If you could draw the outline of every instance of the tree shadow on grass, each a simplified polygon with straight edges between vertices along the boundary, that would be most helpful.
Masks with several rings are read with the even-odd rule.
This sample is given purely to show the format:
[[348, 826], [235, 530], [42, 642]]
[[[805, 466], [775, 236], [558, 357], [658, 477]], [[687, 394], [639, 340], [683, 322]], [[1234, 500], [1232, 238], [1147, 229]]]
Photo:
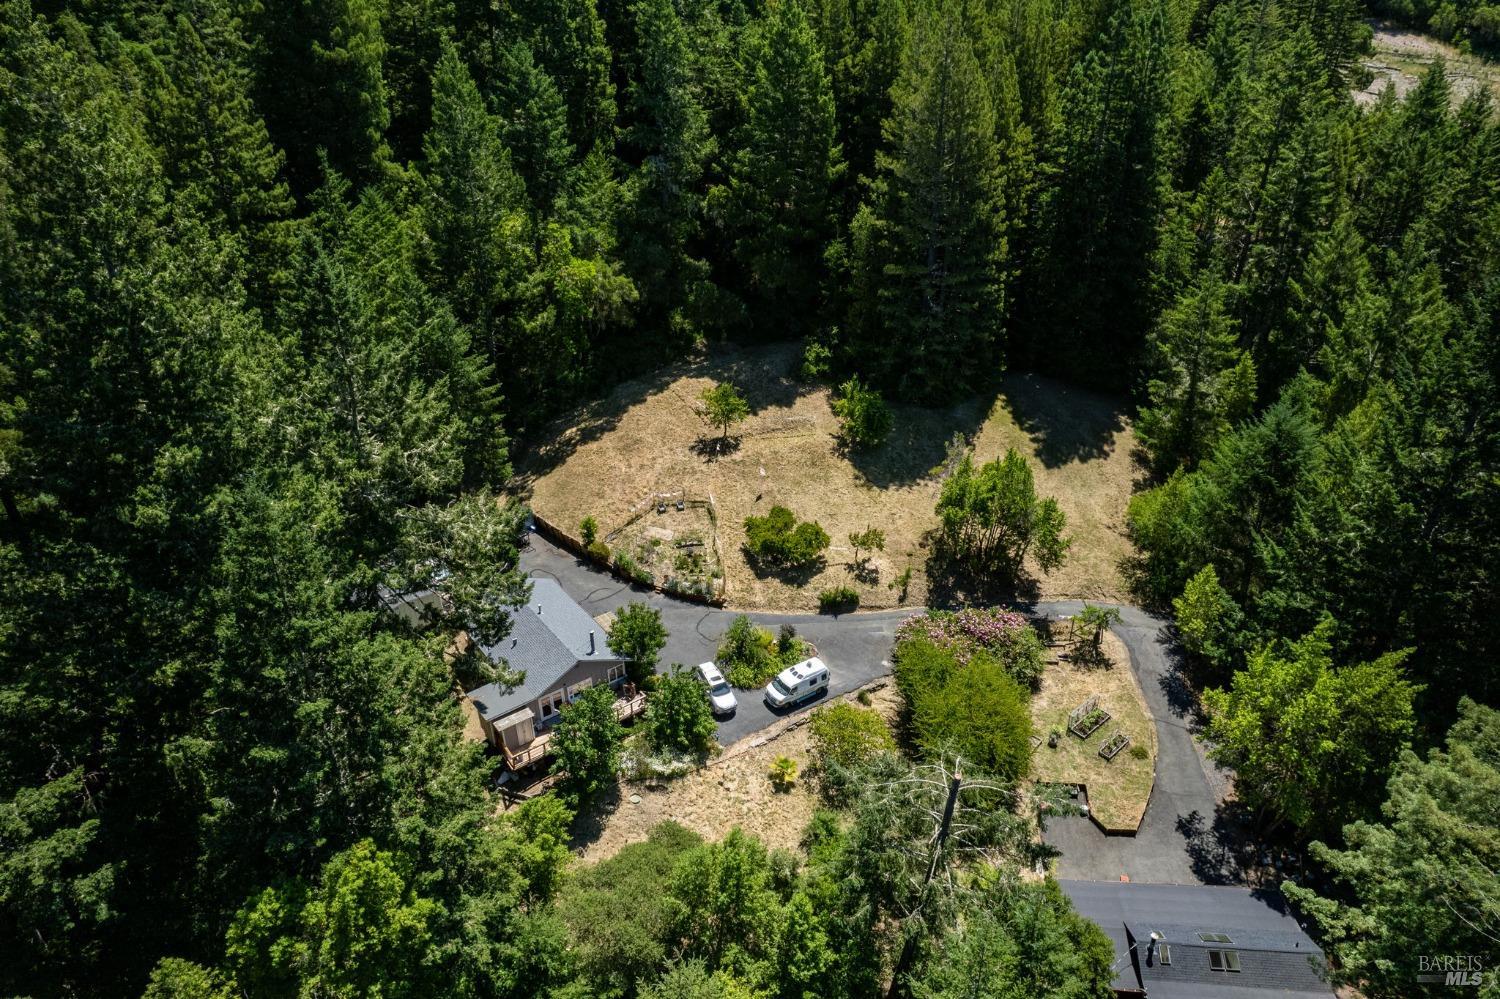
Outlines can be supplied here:
[[1016, 579], [1000, 578], [975, 574], [968, 567], [940, 552], [935, 552], [928, 559], [925, 569], [928, 581], [928, 606], [937, 609], [959, 609], [965, 606], [1007, 604], [1032, 605], [1040, 599], [1039, 581], [1027, 574]]
[[710, 462], [716, 461], [724, 457], [732, 455], [739, 451], [743, 441], [742, 437], [735, 435], [725, 437], [716, 435], [699, 437], [691, 446], [691, 451]]
[[1031, 373], [1008, 373], [1002, 380], [1002, 399], [1017, 424], [1032, 440], [1038, 460], [1049, 469], [1075, 461], [1087, 461], [1107, 457], [1115, 448], [1117, 435], [1125, 429], [1126, 400], [1101, 394], [1042, 375]]
[[841, 450], [861, 477], [872, 486], [882, 489], [910, 484], [942, 474], [950, 454], [950, 441], [959, 444], [967, 450], [990, 412], [991, 396], [975, 396], [946, 408], [932, 408], [904, 405], [893, 406], [893, 428], [885, 441], [873, 448]]
[[610, 817], [618, 810], [623, 800], [622, 786], [616, 782], [582, 806], [576, 815], [571, 832], [570, 848], [576, 851], [587, 847], [598, 841], [604, 832]]
[[826, 568], [826, 559], [821, 556], [812, 562], [797, 566], [772, 565], [757, 561], [751, 557], [748, 551], [742, 546], [741, 551], [753, 573], [760, 579], [773, 579], [791, 586], [805, 586]]

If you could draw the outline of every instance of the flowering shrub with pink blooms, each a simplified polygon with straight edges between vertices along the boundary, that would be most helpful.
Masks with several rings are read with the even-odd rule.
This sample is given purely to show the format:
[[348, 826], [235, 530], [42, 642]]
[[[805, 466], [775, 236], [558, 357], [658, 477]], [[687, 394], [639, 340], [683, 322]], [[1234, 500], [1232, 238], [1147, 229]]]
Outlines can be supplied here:
[[1041, 676], [1044, 654], [1040, 639], [1023, 614], [1002, 609], [969, 608], [956, 612], [936, 611], [906, 620], [899, 628], [896, 637], [897, 657], [901, 644], [914, 639], [924, 639], [951, 654], [960, 667], [966, 667], [977, 653], [986, 653], [995, 657], [1018, 682], [1027, 687], [1035, 687]]

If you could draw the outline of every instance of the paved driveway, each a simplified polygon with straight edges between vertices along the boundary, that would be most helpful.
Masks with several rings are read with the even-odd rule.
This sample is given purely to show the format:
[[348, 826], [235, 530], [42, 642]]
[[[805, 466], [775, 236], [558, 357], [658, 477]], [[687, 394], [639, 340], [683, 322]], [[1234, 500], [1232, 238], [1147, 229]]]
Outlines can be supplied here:
[[[1129, 649], [1131, 663], [1158, 728], [1157, 780], [1141, 828], [1135, 837], [1105, 836], [1088, 818], [1053, 819], [1045, 833], [1045, 840], [1062, 851], [1057, 876], [1077, 880], [1120, 880], [1190, 884], [1230, 882], [1233, 876], [1215, 873], [1216, 800], [1191, 734], [1186, 690], [1174, 667], [1166, 622], [1136, 608], [1121, 606], [1122, 622], [1114, 629]], [[719, 739], [725, 746], [769, 726], [780, 717], [812, 709], [827, 698], [851, 691], [889, 672], [888, 656], [897, 626], [915, 610], [847, 614], [843, 616], [751, 613], [754, 622], [774, 630], [788, 622], [815, 645], [832, 672], [829, 693], [793, 712], [773, 712], [755, 692], [740, 691], [737, 715], [719, 722]], [[662, 654], [663, 670], [676, 661], [691, 667], [714, 656], [719, 638], [736, 614], [669, 597], [622, 582], [533, 534], [519, 561], [528, 574], [552, 577], [594, 617], [638, 600], [660, 609], [670, 636]], [[1061, 616], [1076, 614], [1084, 606], [1079, 601], [1041, 602], [1028, 608], [1034, 615]]]
[[[794, 711], [774, 712], [756, 691], [735, 691], [740, 704], [735, 714], [719, 722], [719, 741], [727, 746], [771, 724], [781, 718], [812, 709], [827, 699], [854, 690], [889, 672], [888, 658], [897, 626], [915, 611], [905, 610], [832, 615], [750, 613], [751, 620], [776, 632], [785, 622], [794, 626], [800, 635], [813, 643], [830, 670], [829, 691]], [[528, 547], [521, 553], [520, 566], [531, 575], [552, 577], [594, 617], [633, 602], [643, 602], [661, 611], [669, 636], [661, 656], [663, 673], [675, 662], [691, 667], [715, 657], [719, 639], [737, 613], [681, 600], [631, 585], [592, 567], [533, 533]]]
[[[1086, 817], [1055, 819], [1048, 824], [1044, 840], [1064, 852], [1057, 866], [1058, 878], [1078, 880], [1120, 880], [1123, 875], [1133, 881], [1191, 884], [1226, 881], [1211, 871], [1214, 846], [1211, 842], [1217, 802], [1204, 767], [1213, 765], [1204, 761], [1191, 733], [1187, 691], [1174, 666], [1166, 622], [1134, 607], [1120, 607], [1122, 622], [1113, 629], [1128, 647], [1132, 666], [1157, 729], [1156, 783], [1141, 826], [1135, 836], [1106, 836]], [[1082, 607], [1080, 601], [1038, 604], [1036, 610], [1055, 616], [1076, 614]]]

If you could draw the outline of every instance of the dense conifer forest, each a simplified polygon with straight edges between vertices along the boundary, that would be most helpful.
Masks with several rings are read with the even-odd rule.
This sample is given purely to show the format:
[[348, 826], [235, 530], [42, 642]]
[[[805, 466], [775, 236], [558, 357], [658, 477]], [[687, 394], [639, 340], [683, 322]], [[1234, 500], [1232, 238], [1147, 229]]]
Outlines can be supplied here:
[[[1482, 705], [1500, 703], [1500, 127], [1488, 96], [1456, 103], [1440, 67], [1409, 96], [1359, 109], [1350, 97], [1367, 11], [1343, 0], [11, 0], [0, 11], [0, 993], [37, 996], [847, 996], [875, 994], [895, 967], [909, 995], [1107, 996], [1109, 945], [1051, 886], [997, 876], [957, 897], [912, 895], [902, 847], [927, 835], [891, 801], [867, 795], [810, 830], [804, 859], [669, 828], [592, 871], [564, 878], [572, 803], [550, 796], [498, 815], [486, 785], [494, 765], [463, 735], [453, 680], [493, 670], [479, 655], [445, 657], [453, 630], [498, 640], [525, 589], [515, 552], [524, 510], [507, 495], [513, 461], [558, 415], [707, 342], [801, 340], [803, 378], [862, 381], [892, 400], [933, 405], [992, 387], [1002, 370], [1035, 370], [1128, 399], [1147, 454], [1130, 514], [1137, 602], [1172, 617], [1216, 714], [1217, 734], [1269, 831], [1322, 842], [1322, 864], [1380, 884], [1307, 901], [1371, 995], [1405, 995], [1382, 959], [1465, 927], [1444, 914], [1390, 840], [1429, 815], [1410, 796], [1436, 796], [1494, 836], [1500, 721]], [[441, 564], [453, 602], [443, 628], [416, 633], [379, 609], [379, 593], [423, 582]], [[1267, 759], [1267, 711], [1300, 698], [1340, 716]], [[986, 856], [1030, 860], [1021, 820], [987, 801]], [[1469, 872], [1495, 938], [1494, 843]], [[1423, 830], [1425, 855], [1466, 854], [1441, 822]]]

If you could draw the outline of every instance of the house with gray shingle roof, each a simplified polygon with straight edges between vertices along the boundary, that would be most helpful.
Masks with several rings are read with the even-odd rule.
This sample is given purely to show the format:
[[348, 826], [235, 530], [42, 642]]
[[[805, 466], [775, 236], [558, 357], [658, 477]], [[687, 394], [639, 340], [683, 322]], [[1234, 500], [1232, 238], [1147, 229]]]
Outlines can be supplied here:
[[514, 688], [491, 683], [468, 692], [467, 697], [473, 703], [488, 741], [502, 751], [512, 770], [527, 766], [546, 755], [551, 726], [558, 720], [565, 705], [587, 688], [605, 683], [628, 695], [616, 701], [616, 712], [624, 719], [639, 713], [644, 707], [644, 697], [627, 688], [626, 661], [608, 649], [604, 629], [564, 592], [555, 579], [531, 578], [531, 598], [512, 614], [511, 633], [500, 642], [482, 649], [492, 660], [525, 674]]
[[1287, 910], [1279, 892], [1230, 887], [1060, 880], [1059, 884], [1080, 914], [1100, 925], [1115, 946], [1113, 989], [1117, 997], [1138, 999], [1330, 999], [1335, 994], [1326, 981], [1326, 957]]

